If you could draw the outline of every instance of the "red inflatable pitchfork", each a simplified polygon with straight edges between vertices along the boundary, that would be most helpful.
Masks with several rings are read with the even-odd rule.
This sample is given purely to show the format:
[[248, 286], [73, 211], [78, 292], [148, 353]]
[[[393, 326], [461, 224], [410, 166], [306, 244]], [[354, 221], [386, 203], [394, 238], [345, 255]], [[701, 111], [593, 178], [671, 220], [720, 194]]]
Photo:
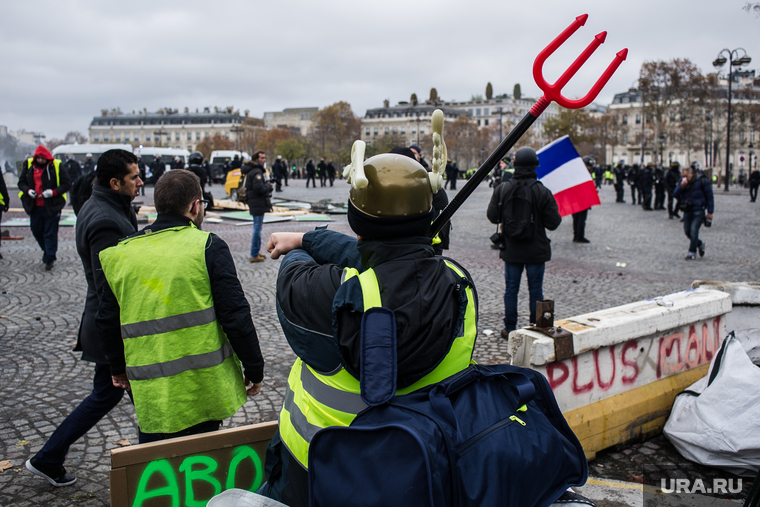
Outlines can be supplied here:
[[539, 54], [534, 63], [533, 71], [534, 79], [544, 94], [490, 155], [436, 219], [431, 226], [431, 237], [437, 235], [450, 218], [488, 174], [516, 143], [548, 106], [553, 101], [568, 109], [578, 109], [586, 106], [594, 100], [627, 56], [627, 48], [618, 52], [612, 62], [584, 98], [574, 100], [568, 99], [561, 94], [563, 88], [600, 45], [605, 41], [607, 32], [601, 32], [570, 66], [554, 84], [547, 84], [542, 73], [544, 62], [552, 54], [574, 33], [586, 22], [589, 16], [585, 14], [580, 16], [546, 47]]

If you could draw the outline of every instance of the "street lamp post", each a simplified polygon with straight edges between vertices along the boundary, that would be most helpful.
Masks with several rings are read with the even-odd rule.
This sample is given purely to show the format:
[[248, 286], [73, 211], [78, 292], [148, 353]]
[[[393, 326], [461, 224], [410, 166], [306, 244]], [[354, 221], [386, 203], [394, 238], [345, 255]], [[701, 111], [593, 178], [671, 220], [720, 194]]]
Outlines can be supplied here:
[[[748, 146], [749, 151], [748, 156], [748, 167], [747, 178], [751, 175], [752, 171], [752, 168], [753, 144], [751, 141]], [[757, 164], [757, 157], [755, 160], [755, 164]]]
[[[743, 48], [738, 48], [731, 50], [725, 48], [718, 53], [718, 57], [714, 60], [713, 65], [717, 68], [721, 67], [728, 61], [729, 65], [728, 76], [728, 106], [727, 127], [726, 150], [725, 181], [725, 192], [729, 191], [729, 176], [730, 144], [731, 110], [732, 80], [732, 67], [745, 65], [750, 63], [751, 59]], [[722, 56], [725, 52], [729, 57]], [[744, 54], [739, 56], [739, 50]]]

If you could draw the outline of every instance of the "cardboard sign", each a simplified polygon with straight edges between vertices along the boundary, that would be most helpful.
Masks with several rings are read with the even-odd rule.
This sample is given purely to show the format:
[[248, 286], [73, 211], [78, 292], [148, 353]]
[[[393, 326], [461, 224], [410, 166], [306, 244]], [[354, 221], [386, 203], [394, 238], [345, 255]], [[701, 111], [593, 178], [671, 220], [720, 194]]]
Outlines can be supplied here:
[[266, 449], [278, 426], [277, 421], [253, 425], [111, 450], [110, 497], [112, 507], [154, 507], [205, 506], [209, 499], [222, 491], [233, 488], [255, 491], [265, 482], [264, 467]]

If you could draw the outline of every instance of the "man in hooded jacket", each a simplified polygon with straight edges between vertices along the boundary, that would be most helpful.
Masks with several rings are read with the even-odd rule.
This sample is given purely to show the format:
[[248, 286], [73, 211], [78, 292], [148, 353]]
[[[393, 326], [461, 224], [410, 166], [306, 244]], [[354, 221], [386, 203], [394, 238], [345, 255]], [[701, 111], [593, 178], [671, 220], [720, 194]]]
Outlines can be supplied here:
[[30, 218], [31, 229], [34, 236], [43, 252], [43, 262], [46, 270], [51, 270], [57, 257], [58, 237], [58, 231], [61, 213], [66, 203], [66, 194], [71, 188], [71, 183], [68, 172], [60, 160], [54, 159], [50, 152], [40, 144], [35, 151], [34, 155], [26, 161], [19, 177], [18, 188], [23, 207]]

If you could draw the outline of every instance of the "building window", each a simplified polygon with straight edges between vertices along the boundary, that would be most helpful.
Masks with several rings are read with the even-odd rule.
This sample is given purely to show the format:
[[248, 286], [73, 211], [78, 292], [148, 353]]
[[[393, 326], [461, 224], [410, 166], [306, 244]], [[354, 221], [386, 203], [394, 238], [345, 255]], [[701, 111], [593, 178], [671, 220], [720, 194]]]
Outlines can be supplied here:
[[201, 134], [200, 132], [196, 132], [196, 140], [200, 140], [201, 138]]
[[209, 137], [209, 133], [208, 132], [204, 132], [204, 137], [207, 138]]
[[623, 145], [627, 145], [628, 143], [628, 134], [623, 134], [622, 137], [622, 143]]
[[129, 141], [130, 139], [130, 133], [125, 133], [125, 141]]
[[395, 135], [398, 131], [398, 127], [397, 126], [393, 126], [393, 132]]
[[180, 139], [180, 134], [181, 133], [177, 132], [175, 134], [175, 141], [179, 141]]
[[146, 141], [150, 141], [151, 139], [151, 135], [150, 133], [146, 133], [145, 136]]
[[473, 109], [468, 109], [469, 114], [472, 115], [473, 115]]
[[477, 121], [477, 125], [480, 126], [481, 126], [481, 121], [479, 118]]
[[370, 135], [370, 129], [371, 128], [367, 127], [365, 129], [365, 135], [368, 136]]
[[93, 138], [94, 140], [94, 142], [99, 142], [99, 134], [95, 134]]
[[387, 127], [384, 127], [384, 133], [385, 135], [389, 134], [389, 127], [385, 126]]
[[401, 128], [401, 132], [402, 134], [406, 134], [406, 126], [402, 126]]
[[641, 114], [636, 114], [636, 116], [635, 123], [638, 124], [636, 125], [641, 124]]
[[623, 125], [627, 125], [628, 123], [628, 116], [627, 114], [623, 114], [622, 119], [622, 123]]
[[225, 132], [225, 135], [226, 139], [230, 139], [230, 134], [229, 132]]
[[414, 134], [416, 133], [416, 126], [412, 126], [411, 129], [411, 133]]
[[378, 135], [378, 127], [374, 127], [373, 133], [375, 136]]
[[477, 116], [481, 116], [481, 109], [479, 108], [476, 109], [476, 114]]
[[189, 131], [187, 134], [187, 139], [188, 141], [192, 140], [192, 135]]
[[[484, 108], [484, 115], [489, 115], [489, 108]], [[487, 123], [486, 124], [487, 126]]]
[[108, 142], [109, 138], [109, 135], [108, 134], [104, 134], [103, 137], [104, 142]]
[[424, 134], [425, 132], [425, 128], [422, 126], [420, 126], [419, 132], [420, 134]]

